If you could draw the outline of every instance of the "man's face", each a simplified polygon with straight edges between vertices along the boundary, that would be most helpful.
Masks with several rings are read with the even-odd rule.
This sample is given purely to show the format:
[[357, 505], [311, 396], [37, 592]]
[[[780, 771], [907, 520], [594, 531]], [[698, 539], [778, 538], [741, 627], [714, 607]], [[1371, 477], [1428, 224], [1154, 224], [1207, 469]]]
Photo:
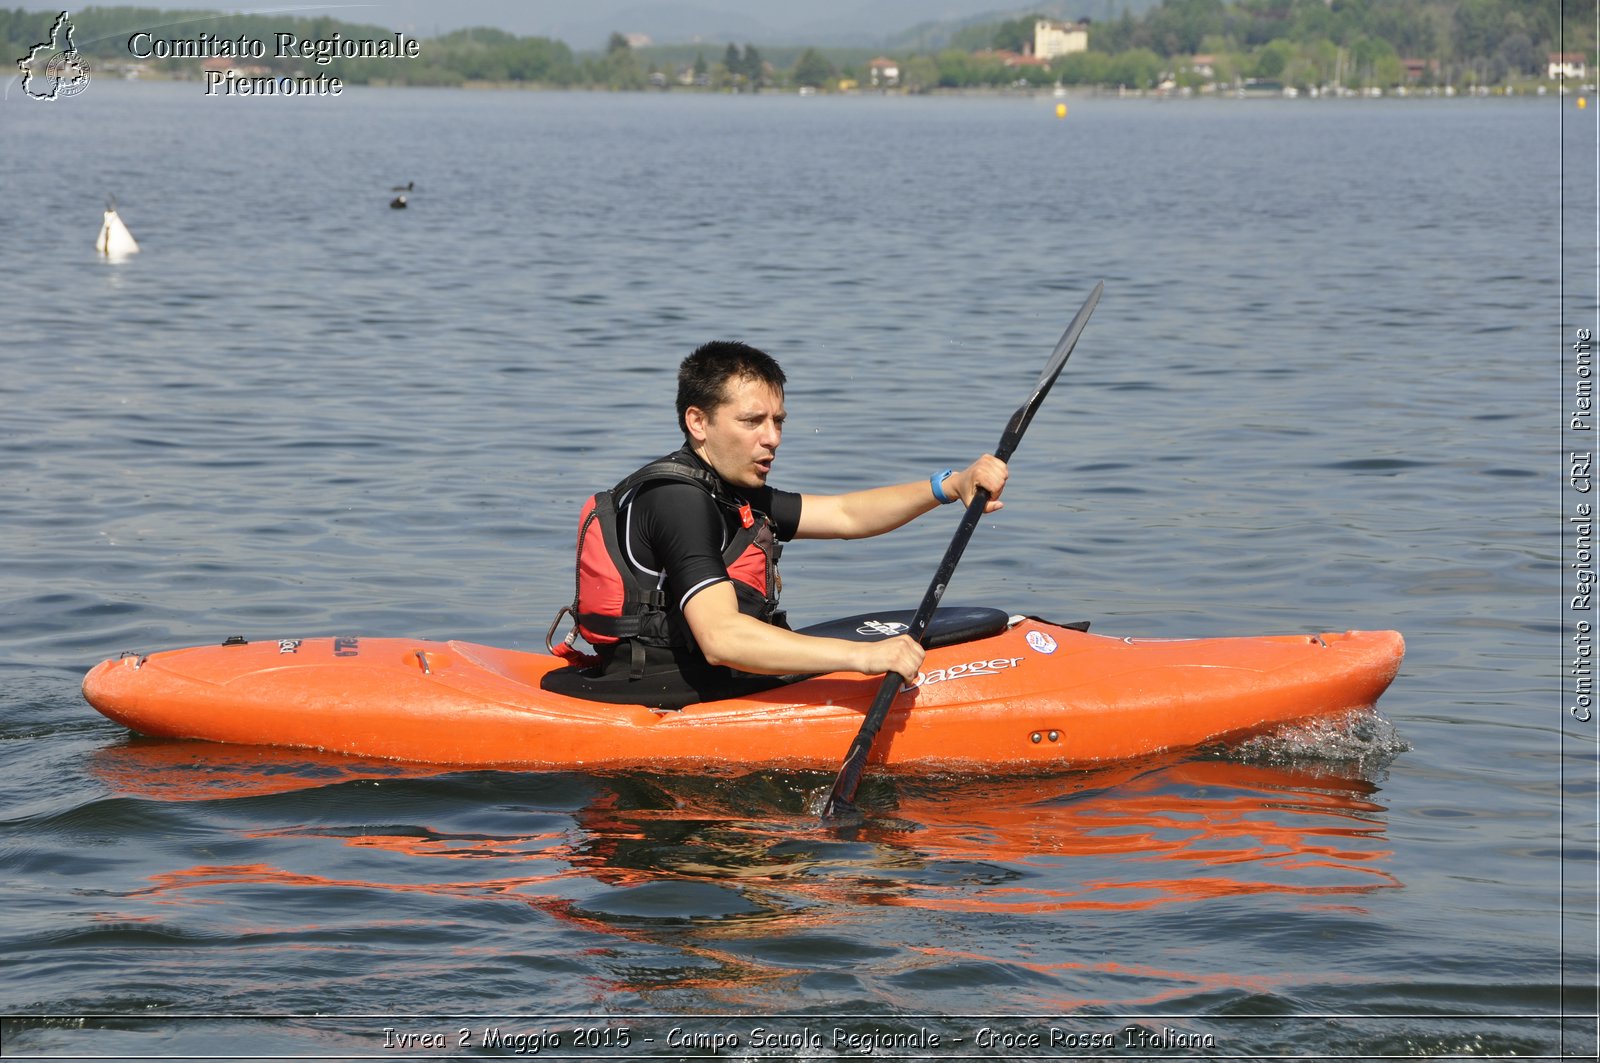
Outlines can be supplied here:
[[786, 415], [782, 391], [754, 378], [738, 377], [724, 382], [723, 401], [712, 412], [690, 407], [684, 418], [695, 450], [724, 480], [737, 487], [755, 489], [764, 486], [774, 461]]

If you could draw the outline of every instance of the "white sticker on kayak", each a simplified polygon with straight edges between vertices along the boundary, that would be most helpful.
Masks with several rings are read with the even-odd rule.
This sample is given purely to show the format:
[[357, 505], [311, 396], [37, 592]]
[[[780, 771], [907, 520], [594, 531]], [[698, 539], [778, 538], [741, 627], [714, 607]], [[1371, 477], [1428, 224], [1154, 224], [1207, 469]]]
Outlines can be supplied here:
[[929, 672], [919, 672], [914, 680], [902, 686], [901, 691], [908, 691], [918, 687], [934, 685], [943, 682], [975, 676], [998, 674], [1002, 670], [1011, 669], [1020, 665], [1022, 658], [1002, 658], [976, 661], [933, 670]]
[[1053, 654], [1058, 647], [1056, 640], [1047, 633], [1036, 630], [1029, 630], [1026, 635], [1026, 641], [1033, 650], [1046, 655]]
[[909, 630], [909, 625], [896, 622], [884, 622], [873, 619], [867, 621], [856, 629], [857, 633], [868, 635], [874, 634], [888, 636], [898, 635]]
[[280, 654], [295, 653], [301, 644], [301, 640], [297, 639], [281, 639], [278, 644]]

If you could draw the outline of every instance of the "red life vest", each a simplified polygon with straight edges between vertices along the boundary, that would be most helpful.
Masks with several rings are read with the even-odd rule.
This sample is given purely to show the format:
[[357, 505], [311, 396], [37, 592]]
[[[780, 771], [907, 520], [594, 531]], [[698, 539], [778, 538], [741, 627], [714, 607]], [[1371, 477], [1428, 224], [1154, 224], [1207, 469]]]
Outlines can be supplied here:
[[[577, 544], [575, 597], [573, 603], [559, 611], [546, 637], [551, 653], [575, 662], [585, 657], [573, 646], [578, 635], [598, 650], [632, 642], [635, 669], [643, 664], [641, 647], [693, 647], [694, 639], [682, 617], [668, 612], [664, 590], [654, 578], [637, 570], [627, 559], [619, 514], [645, 484], [668, 481], [694, 484], [739, 515], [739, 525], [722, 552], [722, 559], [733, 581], [741, 612], [769, 623], [784, 623], [777, 603], [781, 585], [776, 566], [781, 549], [770, 517], [729, 496], [713, 473], [666, 457], [635, 471], [608, 491], [598, 492], [586, 501], [580, 514]], [[572, 615], [575, 625], [561, 644], [552, 644], [563, 613]]]

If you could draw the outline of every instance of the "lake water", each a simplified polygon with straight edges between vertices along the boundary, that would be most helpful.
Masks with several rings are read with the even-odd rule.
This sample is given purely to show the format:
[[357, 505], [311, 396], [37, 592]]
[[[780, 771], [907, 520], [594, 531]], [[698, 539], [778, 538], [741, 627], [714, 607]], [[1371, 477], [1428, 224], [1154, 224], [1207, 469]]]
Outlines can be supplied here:
[[[1552, 1056], [1595, 1051], [1595, 731], [1566, 713], [1564, 344], [1594, 314], [1594, 122], [1566, 100], [1167, 102], [1077, 98], [1059, 121], [1051, 99], [752, 98], [348, 89], [337, 99], [205, 99], [200, 85], [98, 81], [74, 99], [0, 104], [0, 514], [0, 939], [6, 1056], [546, 1056], [798, 1056]], [[1045, 778], [868, 778], [872, 820], [855, 833], [817, 828], [824, 775], [673, 776], [440, 770], [299, 753], [134, 739], [80, 701], [81, 674], [103, 657], [245, 636], [414, 635], [534, 648], [569, 589], [575, 514], [584, 495], [672, 446], [675, 363], [706, 338], [744, 338], [785, 363], [791, 420], [774, 482], [799, 490], [845, 489], [921, 477], [990, 449], [1088, 288], [1102, 278], [1106, 297], [1015, 459], [1006, 510], [981, 524], [947, 597], [1136, 635], [1193, 636], [1396, 627], [1409, 658], [1376, 716], [1226, 751]], [[791, 547], [784, 598], [796, 623], [917, 602], [954, 526], [947, 510], [883, 540]], [[117, 264], [93, 254], [102, 203], [112, 193], [143, 251]], [[391, 186], [412, 181], [409, 209], [390, 210]]]

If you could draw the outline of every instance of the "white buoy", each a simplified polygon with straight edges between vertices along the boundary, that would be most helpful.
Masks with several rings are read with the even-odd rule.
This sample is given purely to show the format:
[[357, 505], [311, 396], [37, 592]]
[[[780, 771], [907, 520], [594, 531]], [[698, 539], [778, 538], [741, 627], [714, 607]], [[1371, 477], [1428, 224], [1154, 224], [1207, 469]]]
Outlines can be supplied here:
[[120, 258], [139, 251], [139, 246], [120, 217], [113, 201], [104, 212], [102, 226], [95, 246], [99, 253], [113, 259]]

